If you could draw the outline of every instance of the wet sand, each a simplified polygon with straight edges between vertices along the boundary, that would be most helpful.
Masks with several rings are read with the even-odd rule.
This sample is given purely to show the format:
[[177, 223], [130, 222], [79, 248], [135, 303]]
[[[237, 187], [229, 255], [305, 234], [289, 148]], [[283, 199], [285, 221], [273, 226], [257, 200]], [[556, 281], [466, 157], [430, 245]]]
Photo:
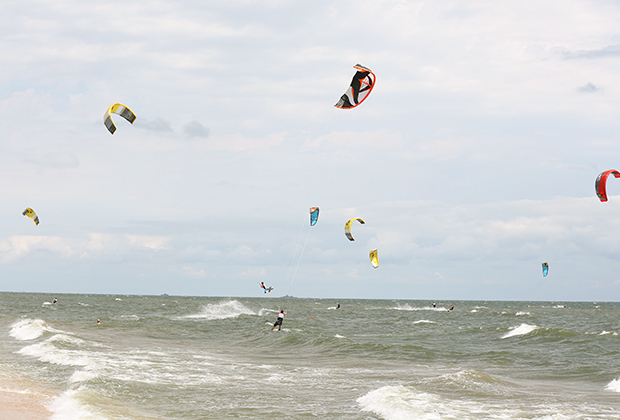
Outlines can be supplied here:
[[50, 419], [52, 414], [45, 406], [51, 401], [51, 396], [47, 396], [27, 389], [21, 390], [5, 386], [0, 386], [0, 418], [3, 420], [46, 420]]

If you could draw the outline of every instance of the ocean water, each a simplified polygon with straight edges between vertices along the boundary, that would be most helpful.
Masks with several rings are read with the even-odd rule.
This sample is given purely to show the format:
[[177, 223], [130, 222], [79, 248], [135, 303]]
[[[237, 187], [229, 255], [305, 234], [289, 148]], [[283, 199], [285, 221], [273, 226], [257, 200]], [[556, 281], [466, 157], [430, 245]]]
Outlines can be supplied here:
[[[212, 419], [235, 418], [260, 419], [462, 419], [620, 419], [620, 303], [568, 302], [525, 302], [461, 301], [439, 302], [434, 309], [429, 301], [399, 300], [354, 300], [153, 296], [57, 295], [58, 303], [51, 305], [52, 295], [0, 293], [0, 379], [26, 379], [53, 395], [48, 406], [57, 420], [88, 419]], [[281, 307], [287, 312], [282, 331], [270, 330]], [[454, 303], [454, 312], [445, 309]]]

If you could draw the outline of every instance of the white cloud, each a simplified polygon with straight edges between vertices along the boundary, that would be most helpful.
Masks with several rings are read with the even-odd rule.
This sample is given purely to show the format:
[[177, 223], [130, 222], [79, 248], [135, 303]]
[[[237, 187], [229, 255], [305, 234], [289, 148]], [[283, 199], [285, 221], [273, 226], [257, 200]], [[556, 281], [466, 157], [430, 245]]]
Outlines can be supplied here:
[[194, 267], [190, 266], [184, 266], [182, 267], [184, 275], [193, 278], [203, 278], [207, 276], [207, 275], [204, 269], [198, 269]]
[[[479, 284], [496, 285], [495, 296], [510, 297], [542, 257], [552, 264], [551, 283], [559, 271], [573, 296], [580, 298], [586, 267], [595, 263], [602, 278], [616, 278], [618, 251], [615, 184], [610, 183], [610, 203], [597, 203], [592, 188], [599, 171], [615, 167], [620, 147], [620, 92], [614, 89], [620, 64], [617, 58], [620, 9], [615, 3], [577, 1], [572, 3], [523, 1], [463, 3], [380, 1], [299, 4], [281, 1], [209, 4], [125, 1], [119, 14], [119, 4], [52, 3], [30, 0], [20, 3], [0, 2], [0, 48], [3, 53], [0, 94], [2, 201], [0, 205], [2, 263], [18, 272], [31, 269], [43, 279], [51, 266], [78, 279], [91, 271], [133, 281], [134, 276], [200, 276], [218, 283], [195, 286], [195, 293], [244, 294], [252, 276], [270, 277], [278, 289], [285, 291], [300, 224], [307, 225], [307, 207], [319, 204], [322, 213], [302, 256], [293, 293], [377, 296], [363, 287], [382, 278], [384, 297], [404, 295], [403, 291], [434, 292], [435, 280], [463, 295], [487, 291]], [[374, 70], [378, 81], [369, 99], [352, 111], [332, 107], [348, 85], [358, 62]], [[109, 104], [121, 101], [138, 113], [134, 127], [119, 118], [119, 130], [111, 137], [101, 120]], [[35, 236], [26, 236], [22, 224], [12, 222], [26, 204], [36, 209], [42, 220]], [[344, 219], [358, 216], [368, 221], [353, 244], [341, 235]], [[368, 250], [379, 246], [381, 268], [368, 271]], [[617, 291], [603, 279], [599, 290], [604, 297]], [[136, 279], [136, 289], [151, 291], [151, 283]], [[28, 264], [32, 255], [47, 263], [38, 268]], [[184, 136], [200, 141], [177, 141]]]

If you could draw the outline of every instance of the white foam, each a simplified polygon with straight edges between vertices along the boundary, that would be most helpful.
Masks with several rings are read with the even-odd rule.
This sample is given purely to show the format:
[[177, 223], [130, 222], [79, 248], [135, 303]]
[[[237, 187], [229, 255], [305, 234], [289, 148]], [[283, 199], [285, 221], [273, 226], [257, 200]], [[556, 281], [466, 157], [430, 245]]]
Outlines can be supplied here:
[[510, 331], [500, 338], [504, 339], [515, 336], [524, 335], [528, 334], [533, 331], [539, 328], [538, 326], [534, 325], [524, 324], [522, 324], [519, 326], [511, 328], [511, 331]]
[[344, 336], [342, 336], [338, 334], [337, 333], [334, 337], [336, 338], [345, 339], [347, 338]]
[[613, 335], [617, 336], [618, 334], [619, 333], [608, 331], [604, 331], [599, 334], [600, 335]]
[[19, 354], [35, 357], [42, 361], [60, 365], [77, 366], [86, 366], [92, 363], [92, 359], [87, 351], [66, 349], [61, 347], [76, 347], [82, 344], [83, 340], [63, 334], [58, 334], [42, 342], [25, 347], [18, 351]]
[[51, 332], [60, 333], [63, 331], [56, 330], [48, 325], [44, 320], [38, 319], [23, 319], [11, 325], [10, 335], [20, 341], [31, 340], [38, 338], [46, 332]]
[[403, 306], [394, 307], [390, 308], [390, 309], [402, 311], [445, 311], [449, 310], [447, 308], [439, 307], [411, 307], [411, 306], [407, 304]]
[[197, 314], [189, 315], [185, 316], [185, 318], [198, 318], [212, 320], [231, 318], [235, 318], [243, 314], [252, 315], [256, 315], [253, 311], [246, 307], [236, 300], [226, 301], [214, 304], [210, 304], [203, 306], [201, 312]]
[[85, 382], [90, 380], [99, 376], [98, 372], [87, 370], [78, 370], [73, 373], [73, 374], [69, 379], [69, 383]]
[[92, 420], [107, 420], [107, 417], [102, 416], [92, 412], [85, 408], [85, 406], [79, 403], [79, 394], [80, 390], [69, 390], [54, 399], [48, 406], [53, 414], [50, 420], [81, 420], [85, 419]]
[[414, 321], [413, 324], [424, 324], [422, 323], [436, 324], [436, 322], [429, 320], [424, 319], [422, 320]]
[[531, 313], [530, 312], [520, 311], [515, 314], [515, 316], [531, 316]]
[[525, 413], [522, 406], [508, 402], [502, 403], [487, 403], [474, 399], [469, 400], [458, 398], [450, 398], [449, 396], [421, 391], [414, 387], [396, 386], [385, 386], [368, 393], [356, 400], [362, 412], [373, 412], [377, 417], [386, 420], [408, 420], [413, 419], [422, 420], [461, 419], [482, 419], [497, 420], [534, 418], [538, 419], [557, 420], [573, 419], [580, 417], [570, 406], [547, 404], [540, 407], [533, 407], [531, 413]]
[[272, 313], [278, 313], [278, 311], [271, 309], [265, 308], [263, 308], [259, 310], [258, 315], [262, 317], [264, 315], [267, 313], [271, 314]]
[[616, 392], [620, 392], [620, 378], [619, 378], [611, 381], [605, 388], [605, 390], [610, 391]]
[[422, 392], [414, 392], [403, 386], [385, 386], [356, 399], [362, 411], [374, 413], [386, 420], [408, 420], [412, 419], [427, 420], [438, 420], [442, 418], [435, 408], [439, 404], [439, 399], [434, 395]]

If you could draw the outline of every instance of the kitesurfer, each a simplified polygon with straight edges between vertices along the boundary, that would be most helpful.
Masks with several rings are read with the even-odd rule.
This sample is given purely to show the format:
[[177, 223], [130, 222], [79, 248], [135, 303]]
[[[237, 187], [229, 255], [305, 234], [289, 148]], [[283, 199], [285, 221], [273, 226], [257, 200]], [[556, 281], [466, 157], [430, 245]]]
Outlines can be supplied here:
[[262, 282], [261, 281], [260, 286], [264, 291], [264, 293], [267, 293], [267, 288], [264, 284], [264, 282]]
[[337, 303], [337, 305], [336, 309], [340, 309], [340, 303]]
[[57, 301], [57, 298], [54, 298], [52, 303], [54, 304], [57, 303], [58, 299]]
[[432, 302], [432, 307], [435, 308], [436, 308], [436, 303], [434, 302]]
[[278, 314], [276, 322], [275, 321], [274, 325], [271, 330], [273, 330], [277, 325], [279, 328], [279, 332], [281, 329], [283, 320], [285, 316], [285, 314], [284, 310], [280, 310], [280, 311]]
[[450, 305], [449, 311], [455, 310], [454, 309], [454, 305]]
[[97, 319], [97, 325], [101, 325], [100, 319]]

